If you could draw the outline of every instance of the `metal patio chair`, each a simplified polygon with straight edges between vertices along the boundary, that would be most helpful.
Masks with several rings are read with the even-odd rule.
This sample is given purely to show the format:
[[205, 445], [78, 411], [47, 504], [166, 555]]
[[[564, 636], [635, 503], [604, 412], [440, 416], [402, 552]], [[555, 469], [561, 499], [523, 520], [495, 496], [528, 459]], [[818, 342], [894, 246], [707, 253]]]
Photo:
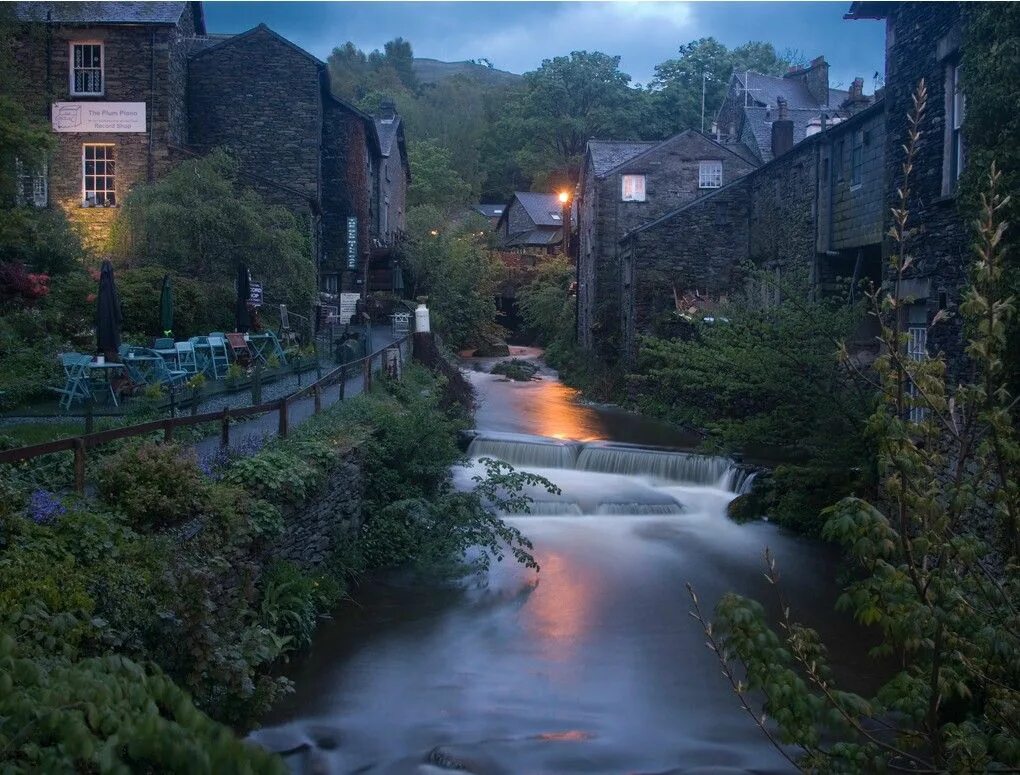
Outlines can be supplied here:
[[176, 342], [175, 347], [177, 354], [177, 369], [191, 376], [199, 372], [197, 356], [195, 346], [191, 341], [186, 342]]
[[65, 375], [65, 384], [63, 388], [55, 387], [49, 388], [62, 395], [58, 405], [64, 409], [69, 409], [75, 399], [85, 400], [91, 396], [89, 366], [92, 360], [91, 356], [77, 353], [65, 353], [58, 356]]
[[219, 380], [226, 376], [229, 365], [229, 360], [225, 334], [218, 332], [211, 332], [207, 338], [209, 346], [212, 373], [215, 379]]

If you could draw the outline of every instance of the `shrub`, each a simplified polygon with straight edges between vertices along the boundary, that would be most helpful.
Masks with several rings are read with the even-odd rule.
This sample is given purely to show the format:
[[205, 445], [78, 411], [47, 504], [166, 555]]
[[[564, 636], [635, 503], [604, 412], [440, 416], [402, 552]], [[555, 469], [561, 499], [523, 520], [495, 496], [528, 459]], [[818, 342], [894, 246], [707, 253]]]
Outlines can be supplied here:
[[314, 487], [322, 481], [323, 473], [320, 468], [286, 449], [268, 449], [253, 457], [238, 460], [230, 466], [224, 477], [224, 481], [240, 486], [257, 497], [276, 503], [297, 503], [307, 498]]
[[55, 208], [40, 209], [28, 207], [5, 209], [0, 220], [0, 262], [17, 262], [25, 265], [30, 272], [54, 275], [70, 271], [82, 264], [86, 254], [79, 237], [69, 224], [62, 210]]
[[108, 457], [101, 466], [98, 475], [99, 494], [108, 505], [124, 514], [131, 525], [143, 530], [159, 529], [182, 523], [198, 514], [208, 493], [206, 484], [192, 452], [183, 450], [175, 445], [147, 443], [139, 445], [130, 445]]

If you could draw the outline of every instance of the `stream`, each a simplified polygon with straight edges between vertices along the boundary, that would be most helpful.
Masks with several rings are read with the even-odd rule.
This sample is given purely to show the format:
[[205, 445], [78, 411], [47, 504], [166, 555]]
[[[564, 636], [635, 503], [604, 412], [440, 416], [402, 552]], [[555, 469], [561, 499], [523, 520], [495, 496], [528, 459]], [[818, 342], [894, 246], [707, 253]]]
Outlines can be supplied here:
[[[761, 573], [764, 546], [775, 552], [794, 617], [819, 629], [830, 646], [834, 671], [847, 689], [868, 690], [875, 685], [861, 631], [835, 610], [837, 556], [832, 548], [764, 522], [736, 525], [724, 511], [747, 477], [729, 460], [680, 452], [694, 441], [661, 424], [618, 410], [585, 405], [546, 368], [538, 381], [514, 384], [480, 370], [469, 372], [479, 400], [471, 456], [499, 457], [550, 479], [562, 489], [558, 497], [536, 491], [532, 513], [507, 518], [534, 542], [539, 574], [507, 562], [493, 566], [485, 583], [462, 588], [414, 583], [365, 584], [353, 592], [355, 602], [319, 628], [313, 647], [288, 669], [297, 690], [278, 704], [253, 738], [283, 753], [294, 772], [339, 773], [546, 773], [785, 772], [791, 768], [742, 710], [689, 611], [685, 582], [693, 584], [707, 614], [727, 590], [757, 597], [774, 614], [776, 595]], [[468, 486], [471, 470], [459, 469], [454, 479]], [[468, 363], [479, 370], [493, 361]]]

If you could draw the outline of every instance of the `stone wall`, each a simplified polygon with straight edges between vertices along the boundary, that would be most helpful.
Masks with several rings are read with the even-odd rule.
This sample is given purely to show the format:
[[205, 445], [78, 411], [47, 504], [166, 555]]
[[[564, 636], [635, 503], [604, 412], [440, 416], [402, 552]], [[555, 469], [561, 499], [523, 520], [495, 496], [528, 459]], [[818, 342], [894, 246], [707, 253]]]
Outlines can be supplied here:
[[218, 147], [226, 147], [237, 157], [246, 170], [278, 185], [271, 193], [273, 203], [296, 205], [295, 198], [318, 200], [321, 188], [320, 149], [323, 121], [323, 105], [319, 66], [316, 60], [262, 26], [197, 53], [189, 62], [189, 108], [191, 145], [203, 153]]
[[329, 559], [337, 545], [337, 539], [343, 534], [356, 532], [360, 528], [363, 485], [363, 476], [357, 448], [341, 453], [341, 459], [311, 501], [284, 511], [285, 532], [273, 542], [268, 551], [271, 558], [285, 560], [304, 568], [314, 568], [321, 565]]
[[886, 99], [886, 209], [897, 204], [896, 190], [903, 182], [902, 167], [907, 128], [907, 116], [912, 104], [912, 93], [920, 79], [925, 79], [928, 95], [926, 114], [921, 128], [923, 133], [910, 182], [910, 224], [920, 230], [907, 249], [914, 259], [912, 291], [917, 301], [905, 313], [909, 325], [927, 325], [942, 305], [951, 313], [951, 318], [932, 329], [927, 336], [929, 354], [945, 353], [949, 363], [951, 378], [965, 368], [964, 337], [958, 309], [967, 280], [971, 236], [954, 194], [947, 190], [946, 127], [947, 107], [946, 68], [959, 57], [963, 20], [960, 3], [905, 3], [894, 6], [887, 24]]
[[[346, 221], [349, 215], [359, 218], [359, 247], [368, 246], [369, 232], [371, 186], [368, 177], [369, 164], [366, 128], [363, 119], [336, 101], [327, 100], [323, 127], [322, 168], [323, 181], [322, 204], [323, 249], [321, 271], [323, 275], [336, 274], [343, 276], [342, 290], [356, 290], [357, 270], [350, 272], [346, 271], [347, 249]], [[359, 266], [363, 256], [359, 253]]]

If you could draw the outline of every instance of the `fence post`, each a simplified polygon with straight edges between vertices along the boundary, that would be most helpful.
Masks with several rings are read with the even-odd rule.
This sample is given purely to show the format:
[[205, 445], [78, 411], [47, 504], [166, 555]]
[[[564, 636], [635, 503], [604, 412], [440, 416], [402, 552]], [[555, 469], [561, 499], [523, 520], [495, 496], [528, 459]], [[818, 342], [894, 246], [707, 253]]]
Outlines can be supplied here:
[[85, 479], [86, 449], [84, 439], [79, 437], [75, 439], [74, 454], [74, 488], [76, 493], [80, 495], [84, 494], [85, 488]]
[[221, 426], [221, 447], [225, 448], [229, 448], [229, 441], [230, 419], [228, 408], [224, 407], [222, 411]]
[[164, 420], [163, 426], [164, 432], [164, 443], [168, 443], [172, 442], [173, 438], [173, 419]]
[[279, 401], [278, 413], [279, 411], [279, 422], [278, 433], [281, 438], [285, 438], [287, 436], [288, 428], [288, 410], [286, 397]]
[[314, 414], [319, 414], [321, 410], [321, 397], [320, 386], [316, 383], [313, 387], [314, 409]]

